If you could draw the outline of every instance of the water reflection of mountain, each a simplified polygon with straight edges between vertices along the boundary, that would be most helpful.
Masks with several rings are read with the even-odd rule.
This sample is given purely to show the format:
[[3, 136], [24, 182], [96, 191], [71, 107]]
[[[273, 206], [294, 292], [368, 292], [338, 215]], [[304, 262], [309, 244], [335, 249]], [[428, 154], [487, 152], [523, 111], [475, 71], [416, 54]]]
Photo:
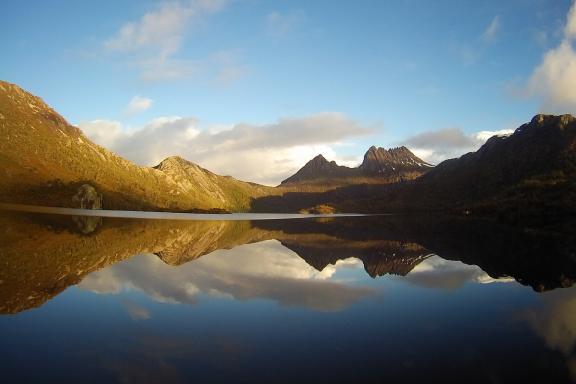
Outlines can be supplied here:
[[367, 273], [373, 277], [389, 274], [405, 275], [432, 253], [444, 258], [478, 265], [492, 277], [512, 276], [522, 283], [540, 291], [572, 285], [576, 277], [575, 243], [572, 237], [552, 234], [519, 232], [487, 222], [402, 216], [387, 216], [309, 220], [239, 221], [184, 221], [113, 219], [109, 218], [86, 225], [85, 221], [63, 216], [2, 214], [1, 218], [0, 257], [1, 268], [0, 313], [13, 313], [39, 306], [71, 285], [79, 283], [86, 275], [141, 253], [153, 253], [169, 265], [181, 265], [219, 249], [230, 249], [240, 245], [274, 239], [296, 253], [310, 265], [320, 271], [340, 260], [353, 257], [361, 260]]
[[256, 226], [270, 230], [281, 230], [288, 235], [311, 231], [320, 231], [330, 236], [363, 242], [376, 238], [407, 244], [413, 243], [445, 259], [458, 261], [479, 266], [492, 277], [496, 278], [510, 276], [525, 285], [529, 285], [538, 291], [542, 291], [574, 285], [576, 275], [576, 237], [573, 232], [540, 232], [520, 230], [488, 221], [446, 217], [434, 217], [400, 215], [396, 216], [377, 216], [328, 221], [321, 224], [311, 221], [301, 223], [287, 222], [282, 224], [274, 222], [255, 222]]

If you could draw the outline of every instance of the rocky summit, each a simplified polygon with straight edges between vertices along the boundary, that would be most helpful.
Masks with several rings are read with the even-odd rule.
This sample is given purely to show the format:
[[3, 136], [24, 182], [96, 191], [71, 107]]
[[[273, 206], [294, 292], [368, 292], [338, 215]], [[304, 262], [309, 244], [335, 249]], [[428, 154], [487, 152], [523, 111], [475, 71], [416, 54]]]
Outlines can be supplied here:
[[414, 172], [423, 174], [433, 167], [431, 164], [427, 163], [412, 153], [409, 149], [404, 146], [388, 149], [373, 146], [366, 152], [362, 163], [358, 168], [365, 173], [377, 175], [382, 174], [392, 174], [402, 172]]
[[282, 180], [282, 185], [305, 182], [324, 179], [347, 178], [354, 176], [354, 169], [344, 166], [340, 166], [334, 161], [329, 161], [325, 159], [323, 155], [319, 154], [311, 160], [307, 162], [304, 166], [293, 175], [283, 181]]
[[373, 145], [365, 154], [362, 164], [355, 168], [338, 165], [335, 161], [328, 161], [321, 155], [316, 156], [292, 176], [284, 180], [280, 185], [287, 186], [297, 184], [318, 183], [347, 185], [352, 184], [383, 184], [414, 179], [429, 171], [433, 166], [420, 159], [404, 146], [387, 150]]

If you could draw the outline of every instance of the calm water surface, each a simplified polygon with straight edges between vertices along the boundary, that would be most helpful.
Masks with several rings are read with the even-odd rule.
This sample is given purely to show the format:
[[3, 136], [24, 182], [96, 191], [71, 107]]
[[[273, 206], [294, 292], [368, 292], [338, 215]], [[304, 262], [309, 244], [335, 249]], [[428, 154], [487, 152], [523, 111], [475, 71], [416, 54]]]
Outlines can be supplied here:
[[516, 230], [481, 221], [405, 216], [380, 216], [272, 220], [198, 221], [55, 215], [0, 211], [0, 372], [3, 382], [163, 383], [208, 382], [523, 382], [569, 383], [576, 380], [576, 276], [576, 243], [572, 236]]

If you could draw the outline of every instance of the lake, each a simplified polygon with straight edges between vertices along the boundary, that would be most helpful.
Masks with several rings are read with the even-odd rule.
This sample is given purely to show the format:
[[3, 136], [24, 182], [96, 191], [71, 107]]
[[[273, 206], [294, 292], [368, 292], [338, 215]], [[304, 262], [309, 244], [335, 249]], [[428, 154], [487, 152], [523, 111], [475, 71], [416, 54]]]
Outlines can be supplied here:
[[213, 216], [211, 220], [157, 213], [150, 216], [103, 217], [79, 211], [51, 213], [0, 211], [0, 370], [3, 382], [159, 383], [212, 382], [417, 382], [492, 383], [525, 382], [568, 383], [576, 380], [576, 260], [576, 240], [570, 232], [532, 231], [515, 229], [484, 220], [407, 215], [326, 217], [269, 215], [265, 216]]

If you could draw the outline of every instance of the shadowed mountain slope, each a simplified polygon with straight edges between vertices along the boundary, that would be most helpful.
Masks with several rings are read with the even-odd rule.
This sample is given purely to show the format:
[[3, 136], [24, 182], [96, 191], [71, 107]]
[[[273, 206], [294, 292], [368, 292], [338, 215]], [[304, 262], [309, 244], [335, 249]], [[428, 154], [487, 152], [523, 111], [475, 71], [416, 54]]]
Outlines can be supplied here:
[[282, 212], [308, 210], [320, 205], [327, 206], [339, 212], [393, 212], [438, 211], [495, 216], [507, 221], [524, 225], [539, 225], [543, 223], [558, 223], [576, 216], [576, 118], [570, 115], [557, 116], [537, 115], [530, 122], [519, 127], [512, 135], [505, 137], [492, 137], [479, 150], [455, 159], [444, 161], [415, 180], [385, 185], [352, 185], [321, 193], [287, 193], [282, 196], [268, 196], [257, 199], [253, 204], [254, 211], [267, 211], [273, 207]]
[[307, 163], [293, 175], [281, 182], [281, 186], [289, 186], [315, 184], [330, 186], [337, 185], [360, 184], [366, 183], [371, 184], [384, 184], [414, 179], [432, 169], [431, 165], [418, 158], [406, 147], [393, 148], [388, 150], [372, 146], [365, 154], [362, 164], [355, 168], [337, 165], [335, 161], [328, 161], [322, 155], [318, 155]]

